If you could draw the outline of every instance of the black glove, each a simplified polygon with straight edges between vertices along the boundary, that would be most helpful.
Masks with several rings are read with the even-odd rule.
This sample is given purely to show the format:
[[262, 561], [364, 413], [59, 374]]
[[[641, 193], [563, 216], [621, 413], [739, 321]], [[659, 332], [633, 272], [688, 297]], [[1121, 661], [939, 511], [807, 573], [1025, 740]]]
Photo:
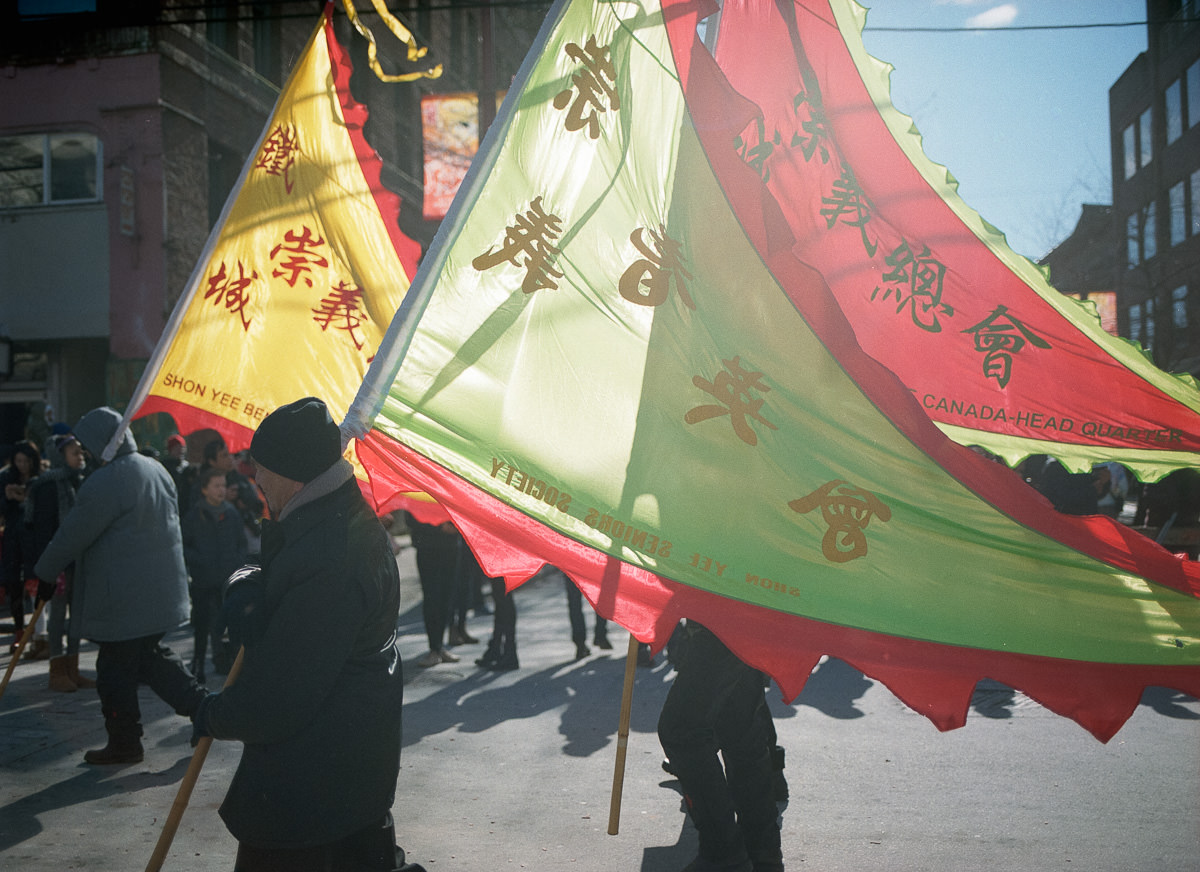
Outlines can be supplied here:
[[57, 589], [57, 580], [39, 580], [37, 590], [37, 600], [40, 602], [49, 602], [55, 594]]
[[210, 693], [205, 695], [191, 716], [193, 727], [191, 739], [191, 746], [195, 748], [202, 737], [212, 737], [207, 716], [210, 703], [218, 695]]

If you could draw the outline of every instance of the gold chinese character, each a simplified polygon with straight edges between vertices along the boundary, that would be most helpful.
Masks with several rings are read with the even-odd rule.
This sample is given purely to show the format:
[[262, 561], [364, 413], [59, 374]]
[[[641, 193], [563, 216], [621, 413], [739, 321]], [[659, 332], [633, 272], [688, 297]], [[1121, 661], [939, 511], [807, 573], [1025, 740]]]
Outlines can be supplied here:
[[779, 429], [759, 413], [764, 401], [761, 397], [751, 398], [751, 391], [768, 392], [771, 388], [761, 382], [763, 373], [744, 369], [740, 362], [740, 355], [729, 360], [722, 360], [728, 371], [718, 373], [711, 382], [696, 374], [692, 380], [694, 385], [717, 399], [721, 405], [710, 404], [694, 407], [685, 414], [685, 423], [694, 424], [717, 416], [730, 415], [735, 434], [743, 441], [752, 446], [757, 445], [757, 435], [746, 419], [750, 417], [773, 430]]
[[[513, 224], [507, 227], [504, 241], [500, 247], [490, 249], [472, 261], [472, 265], [481, 272], [505, 262], [526, 269], [526, 275], [522, 283], [522, 289], [526, 294], [541, 289], [554, 289], [558, 287], [551, 278], [561, 278], [563, 274], [553, 268], [549, 260], [560, 251], [550, 243], [561, 233], [561, 220], [555, 215], [546, 213], [542, 206], [542, 198], [538, 197], [531, 203], [530, 208], [525, 214], [516, 214]], [[524, 262], [518, 261], [524, 254]]]
[[590, 36], [582, 50], [576, 43], [568, 43], [564, 50], [570, 58], [582, 64], [582, 68], [572, 76], [572, 84], [578, 91], [578, 96], [570, 87], [557, 94], [552, 101], [555, 108], [561, 110], [570, 105], [565, 124], [567, 130], [573, 132], [586, 127], [588, 136], [595, 141], [599, 135], [599, 113], [609, 110], [620, 110], [620, 97], [615, 88], [616, 74], [611, 59], [609, 46], [597, 46], [594, 36]]
[[[649, 307], [661, 305], [669, 294], [671, 278], [675, 277], [681, 300], [690, 310], [696, 308], [683, 280], [691, 278], [683, 263], [681, 244], [667, 235], [664, 227], [660, 224], [658, 232], [639, 227], [629, 237], [634, 246], [644, 257], [637, 260], [627, 268], [621, 277], [618, 286], [621, 296], [632, 303]], [[649, 241], [643, 238], [643, 232], [649, 233]]]
[[874, 515], [884, 522], [891, 518], [891, 510], [873, 493], [854, 486], [843, 480], [833, 480], [804, 497], [788, 502], [789, 507], [798, 513], [805, 514], [818, 507], [828, 528], [822, 539], [822, 553], [829, 561], [843, 563], [865, 555], [868, 548], [865, 530]]

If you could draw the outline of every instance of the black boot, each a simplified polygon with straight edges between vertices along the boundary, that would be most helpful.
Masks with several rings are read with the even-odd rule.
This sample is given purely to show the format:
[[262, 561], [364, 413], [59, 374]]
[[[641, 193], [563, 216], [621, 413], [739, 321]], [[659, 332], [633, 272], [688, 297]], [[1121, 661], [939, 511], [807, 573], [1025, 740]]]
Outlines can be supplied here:
[[575, 643], [576, 649], [575, 660], [580, 660], [589, 656], [591, 652], [587, 645], [582, 640], [577, 640]]
[[126, 764], [143, 762], [144, 750], [140, 741], [141, 729], [140, 724], [130, 724], [107, 720], [105, 725], [108, 736], [108, 742], [104, 748], [85, 751], [84, 760], [87, 764], [99, 765]]
[[515, 639], [510, 638], [504, 640], [503, 650], [494, 662], [484, 667], [495, 671], [508, 671], [515, 670], [519, 668], [516, 649]]
[[489, 641], [486, 649], [483, 655], [475, 660], [476, 665], [485, 668], [493, 668], [495, 664], [499, 661], [501, 655], [499, 642], [494, 635]]

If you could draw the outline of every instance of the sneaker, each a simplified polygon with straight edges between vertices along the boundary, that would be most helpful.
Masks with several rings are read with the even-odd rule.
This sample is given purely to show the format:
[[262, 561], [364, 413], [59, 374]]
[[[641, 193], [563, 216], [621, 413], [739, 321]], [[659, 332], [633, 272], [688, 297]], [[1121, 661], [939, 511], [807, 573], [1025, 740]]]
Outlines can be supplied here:
[[442, 663], [455, 663], [460, 661], [459, 657], [448, 652], [443, 649], [437, 653]]
[[431, 650], [417, 660], [417, 666], [424, 668], [428, 668], [439, 664], [443, 662], [441, 653], [437, 651]]

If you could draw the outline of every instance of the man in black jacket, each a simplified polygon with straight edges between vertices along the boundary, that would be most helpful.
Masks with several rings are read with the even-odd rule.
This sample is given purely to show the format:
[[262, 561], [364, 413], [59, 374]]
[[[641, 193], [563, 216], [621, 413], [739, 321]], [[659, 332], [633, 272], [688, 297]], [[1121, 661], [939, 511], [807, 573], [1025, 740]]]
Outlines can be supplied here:
[[[399, 574], [387, 534], [361, 494], [350, 464], [342, 457], [341, 435], [322, 400], [309, 397], [279, 408], [262, 421], [250, 445], [259, 483], [274, 519], [263, 528], [261, 574], [242, 574], [238, 585], [258, 587], [243, 623], [244, 663], [233, 685], [205, 700], [194, 719], [197, 734], [242, 741], [243, 755], [219, 813], [238, 843], [237, 872], [328, 870], [420, 870], [404, 863], [403, 851], [397, 847], [391, 814], [399, 768], [403, 679], [395, 629], [399, 611]], [[247, 602], [243, 589], [236, 601]]]

